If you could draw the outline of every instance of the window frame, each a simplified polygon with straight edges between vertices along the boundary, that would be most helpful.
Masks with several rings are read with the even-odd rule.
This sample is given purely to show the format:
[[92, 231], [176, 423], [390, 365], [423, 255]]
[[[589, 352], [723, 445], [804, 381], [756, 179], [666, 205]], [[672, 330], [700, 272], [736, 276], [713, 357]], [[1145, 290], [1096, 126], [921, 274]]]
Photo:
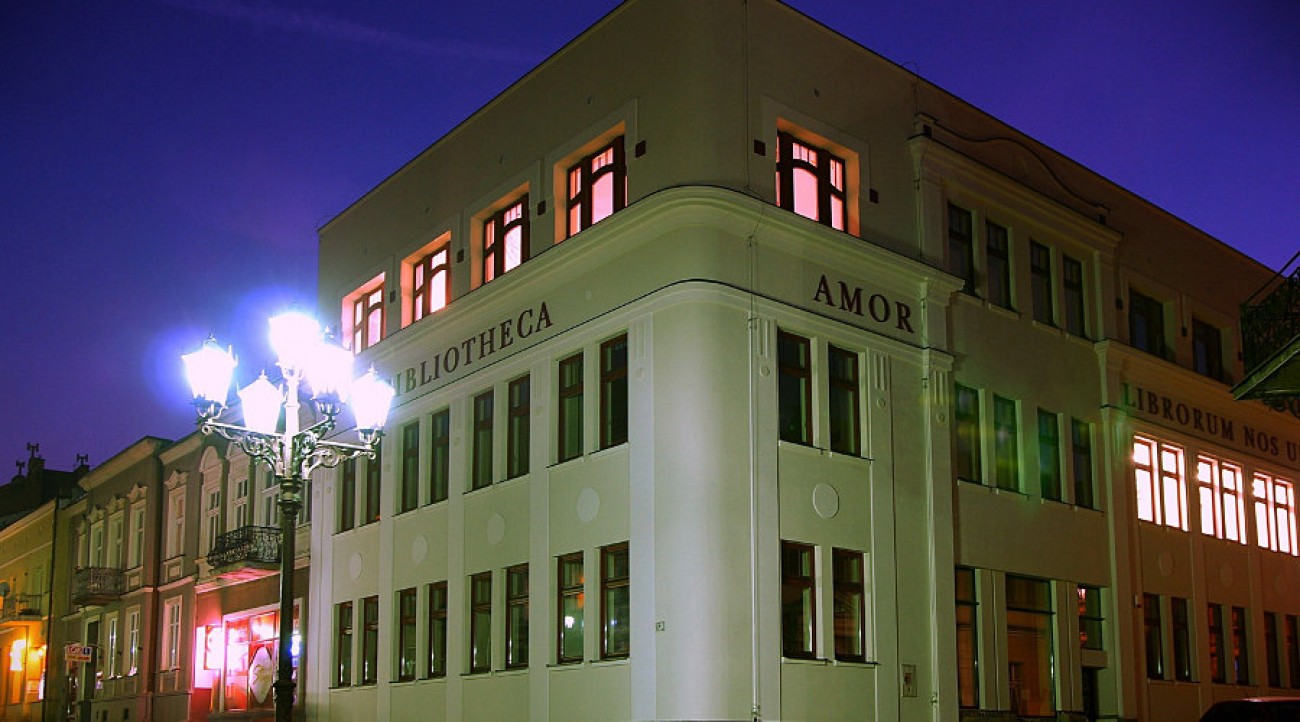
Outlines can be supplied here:
[[470, 479], [470, 492], [489, 487], [493, 482], [493, 443], [495, 400], [494, 389], [490, 388], [471, 397], [472, 418], [472, 440]]
[[[1188, 531], [1189, 527], [1185, 451], [1183, 447], [1138, 433], [1133, 436], [1133, 451], [1130, 457], [1134, 472], [1133, 480], [1136, 497], [1135, 508], [1139, 520]], [[1143, 489], [1149, 492], [1150, 516], [1143, 516]], [[1147, 464], [1140, 461], [1137, 450], [1139, 446], [1147, 448], [1150, 460]], [[1178, 507], [1175, 514], [1168, 513], [1172, 494], [1176, 496]], [[1166, 455], [1172, 455], [1176, 461], [1171, 468], [1166, 463]], [[1148, 477], [1147, 481], [1143, 481], [1144, 476]]]
[[427, 610], [428, 626], [426, 631], [427, 647], [425, 673], [425, 678], [432, 679], [445, 677], [447, 673], [448, 599], [447, 582], [445, 580], [427, 584]]
[[[781, 639], [782, 643], [782, 657], [793, 659], [816, 659], [818, 650], [816, 566], [817, 557], [814, 545], [781, 539], [782, 617]], [[791, 601], [794, 595], [798, 595], [799, 614], [792, 614], [795, 603]], [[797, 554], [799, 561], [796, 569], [790, 565]]]
[[[423, 249], [408, 259], [410, 278], [410, 316], [408, 326], [430, 316], [449, 305], [452, 300], [452, 258], [450, 233], [444, 233]], [[434, 307], [434, 285], [440, 273], [442, 277], [442, 304]]]
[[525, 374], [509, 382], [507, 390], [506, 478], [511, 479], [528, 474], [530, 465], [531, 409], [531, 383], [529, 374]]
[[[384, 339], [386, 335], [387, 313], [385, 294], [386, 284], [386, 274], [382, 271], [342, 298], [342, 328], [347, 331], [343, 336], [344, 346], [355, 355], [372, 347]], [[378, 313], [377, 329], [372, 322], [374, 313]]]
[[450, 409], [445, 408], [432, 414], [430, 420], [430, 467], [428, 479], [429, 493], [429, 504], [435, 504], [446, 501], [449, 497], [450, 475], [450, 446], [451, 432]]
[[[601, 660], [624, 659], [630, 657], [630, 603], [630, 565], [629, 546], [627, 542], [601, 547]], [[613, 616], [611, 599], [615, 594], [626, 597], [626, 617], [620, 619]], [[624, 647], [615, 646], [615, 639], [625, 639]], [[626, 569], [626, 573], [617, 573], [620, 567]], [[615, 625], [619, 627], [616, 635], [613, 630]], [[620, 566], [619, 558], [623, 560]]]
[[[954, 382], [953, 404], [954, 432], [953, 450], [954, 454], [953, 472], [958, 480], [981, 484], [984, 482], [981, 417], [980, 390]], [[968, 465], [970, 474], [963, 473]]]
[[[814, 359], [811, 339], [778, 328], [777, 340], [778, 392], [778, 424], [780, 440], [807, 446], [813, 445], [813, 391], [812, 382]], [[798, 349], [799, 359], [792, 363], [787, 360], [786, 351], [792, 348]]]
[[528, 564], [524, 563], [505, 568], [505, 669], [527, 668], [529, 663], [529, 575]]
[[[584, 393], [584, 367], [583, 352], [579, 351], [560, 360], [557, 364], [557, 463], [562, 463], [582, 456], [584, 447], [583, 401]], [[572, 372], [573, 382], [565, 384], [566, 370]]]
[[1008, 310], [1014, 310], [1014, 288], [1012, 280], [1012, 259], [1010, 249], [1010, 232], [1007, 227], [985, 218], [986, 295], [989, 303]]
[[[529, 260], [530, 250], [529, 229], [530, 223], [529, 210], [529, 195], [527, 189], [490, 212], [481, 222], [481, 283], [485, 285]], [[508, 265], [508, 252], [507, 237], [515, 228], [520, 231], [518, 262], [513, 265]]]
[[335, 658], [332, 688], [343, 688], [352, 686], [353, 682], [354, 642], [354, 609], [352, 600], [346, 600], [335, 604], [334, 650]]
[[1067, 254], [1062, 253], [1062, 280], [1064, 328], [1069, 334], [1081, 338], [1087, 338], [1087, 328], [1086, 297], [1083, 262]]
[[[1052, 709], [1046, 716], [1043, 711], [1012, 709], [1023, 717], [1049, 716], [1056, 713], [1055, 681], [1058, 665], [1055, 635], [1055, 615], [1052, 603], [1052, 581], [1008, 574], [1004, 578], [1005, 593], [1006, 629], [1009, 636], [1014, 623], [1017, 629], [1028, 629], [1024, 624], [1034, 620], [1043, 626], [1047, 647], [1046, 654], [1039, 657], [1046, 660], [1049, 668], [1041, 672], [1047, 684], [1039, 686], [1046, 696], [1042, 702]], [[1008, 665], [1015, 663], [1008, 654]], [[1041, 631], [1035, 626], [1034, 632]], [[1016, 591], [1024, 592], [1023, 596]]]
[[[556, 659], [559, 665], [581, 663], [585, 657], [585, 611], [584, 607], [585, 595], [585, 577], [584, 554], [581, 550], [556, 557], [557, 582]], [[577, 600], [575, 622], [572, 626], [566, 624], [566, 602], [570, 600]], [[579, 651], [576, 657], [566, 653], [566, 640], [570, 634], [576, 635]], [[566, 576], [566, 570], [574, 567], [579, 571], [575, 580]]]
[[1223, 333], [1219, 327], [1193, 316], [1192, 321], [1192, 368], [1198, 374], [1219, 381], [1225, 381], [1226, 377], [1223, 350]]
[[1209, 602], [1207, 606], [1208, 623], [1207, 630], [1207, 640], [1209, 651], [1211, 682], [1222, 684], [1227, 682], [1228, 653], [1223, 616], [1223, 607], [1220, 603]]
[[1003, 490], [1022, 493], [1022, 486], [1020, 467], [1019, 428], [1020, 424], [1020, 405], [1018, 401], [994, 394], [993, 400], [994, 476], [995, 487]]
[[420, 422], [418, 418], [401, 427], [402, 442], [401, 475], [397, 514], [402, 514], [417, 509], [420, 504]]
[[1173, 648], [1173, 668], [1175, 681], [1194, 681], [1194, 656], [1195, 648], [1191, 637], [1190, 602], [1187, 598], [1170, 596], [1171, 612], [1170, 616], [1171, 624], [1171, 633]]
[[[585, 154], [568, 166], [563, 176], [565, 192], [565, 240], [624, 209], [627, 204], [627, 171], [624, 144], [624, 136], [620, 134], [589, 154]], [[606, 215], [593, 220], [595, 200], [593, 193], [594, 186], [602, 181], [606, 174], [612, 174], [611, 191], [611, 211]], [[597, 165], [595, 164], [609, 154], [609, 160]]]
[[[1254, 470], [1251, 483], [1251, 502], [1256, 531], [1256, 543], [1261, 548], [1293, 556], [1300, 555], [1297, 540], [1297, 529], [1295, 487], [1291, 481], [1259, 470]], [[1265, 493], [1260, 493], [1262, 487]]]
[[1160, 596], [1148, 593], [1143, 593], [1143, 617], [1145, 670], [1147, 680], [1165, 680], [1165, 672], [1162, 610]]
[[378, 684], [379, 628], [380, 620], [378, 595], [371, 595], [362, 599], [360, 674], [357, 686], [372, 686]]
[[[775, 185], [777, 206], [836, 230], [848, 232], [849, 205], [847, 192], [849, 165], [844, 158], [789, 131], [778, 129]], [[817, 215], [813, 217], [798, 209], [800, 205], [795, 178], [797, 171], [804, 171], [811, 175], [815, 183]], [[835, 219], [838, 208], [838, 225]]]
[[600, 372], [600, 449], [605, 449], [627, 443], [629, 430], [629, 401], [628, 390], [629, 349], [627, 332], [601, 343], [599, 348]]
[[417, 677], [418, 661], [418, 591], [417, 587], [407, 587], [397, 591], [395, 603], [395, 668], [394, 682], [414, 681]]
[[365, 503], [362, 517], [359, 526], [363, 526], [378, 522], [381, 515], [382, 481], [382, 445], [376, 444], [373, 450], [375, 457], [367, 459], [365, 473]]
[[357, 488], [356, 459], [346, 459], [339, 464], [338, 469], [339, 490], [338, 495], [338, 514], [336, 522], [336, 532], [344, 532], [355, 528], [357, 509], [356, 498]]
[[[976, 570], [968, 567], [956, 567], [954, 575], [955, 590], [954, 595], [956, 611], [955, 618], [956, 626], [958, 695], [959, 709], [978, 709], [980, 704], [979, 663], [979, 602]], [[964, 630], [969, 633], [971, 654], [969, 668], [965, 667], [961, 655], [961, 647]], [[967, 610], [970, 619], [964, 620], [963, 609]], [[969, 679], [963, 681], [963, 674], [969, 675]]]
[[1061, 418], [1060, 414], [1039, 408], [1037, 417], [1039, 460], [1040, 493], [1043, 498], [1059, 502], [1064, 501], [1064, 483], [1061, 460], [1061, 436], [1060, 432]]
[[[492, 574], [490, 570], [470, 575], [468, 586], [470, 615], [468, 641], [469, 649], [467, 657], [469, 674], [489, 673], [492, 669]], [[484, 646], [480, 647], [480, 642], [486, 642]], [[480, 635], [485, 635], [481, 640]]]
[[[868, 600], [865, 555], [857, 551], [839, 548], [832, 548], [832, 571], [834, 654], [836, 660], [850, 662], [865, 663], [868, 657], [867, 634], [867, 606]], [[842, 611], [842, 602], [845, 598], [856, 599], [857, 614]], [[845, 579], [845, 571], [856, 572], [856, 579]], [[858, 651], [854, 652], [844, 646], [855, 642]]]
[[1052, 248], [1035, 240], [1031, 239], [1029, 243], [1030, 253], [1030, 268], [1032, 311], [1034, 321], [1051, 326], [1056, 327], [1056, 312], [1054, 298], [1054, 287], [1052, 269]]
[[1080, 648], [1088, 650], [1105, 650], [1104, 625], [1105, 620], [1101, 588], [1093, 585], [1079, 584], [1076, 590], [1079, 605], [1078, 610], [1080, 638]]
[[1128, 303], [1129, 345], [1134, 348], [1164, 359], [1168, 358], [1168, 342], [1166, 337], [1165, 308], [1164, 303], [1135, 289], [1130, 286]]
[[862, 454], [862, 428], [860, 408], [861, 398], [861, 379], [859, 354], [828, 343], [827, 357], [828, 365], [828, 412], [830, 432], [830, 448], [832, 452], [858, 456]]

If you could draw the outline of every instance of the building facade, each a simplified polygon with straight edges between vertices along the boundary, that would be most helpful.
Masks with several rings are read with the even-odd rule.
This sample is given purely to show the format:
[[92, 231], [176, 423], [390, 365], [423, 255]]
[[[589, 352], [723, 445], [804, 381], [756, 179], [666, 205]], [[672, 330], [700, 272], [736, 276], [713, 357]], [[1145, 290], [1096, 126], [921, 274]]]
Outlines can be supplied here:
[[56, 500], [52, 500], [0, 529], [0, 590], [5, 593], [0, 595], [0, 720], [38, 720], [47, 695], [45, 684], [50, 633], [50, 600], [52, 591], [53, 551]]

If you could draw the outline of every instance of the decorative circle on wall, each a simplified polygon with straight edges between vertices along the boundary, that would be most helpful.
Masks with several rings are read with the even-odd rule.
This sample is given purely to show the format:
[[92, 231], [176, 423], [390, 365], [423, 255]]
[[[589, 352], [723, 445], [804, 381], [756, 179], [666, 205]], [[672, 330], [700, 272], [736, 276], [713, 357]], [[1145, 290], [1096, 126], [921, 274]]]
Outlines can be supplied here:
[[584, 523], [588, 523], [595, 519], [599, 512], [601, 500], [599, 494], [594, 489], [587, 487], [582, 490], [578, 496], [576, 504], [576, 514], [580, 521]]
[[770, 367], [766, 366], [761, 366], [759, 370], [760, 376], [765, 378], [769, 376], [771, 372]]
[[354, 552], [349, 560], [348, 567], [349, 574], [351, 579], [354, 580], [358, 579], [362, 571], [363, 565], [363, 561], [360, 554]]
[[818, 515], [825, 519], [833, 518], [839, 512], [840, 500], [839, 495], [836, 489], [827, 483], [820, 483], [813, 489], [812, 504], [814, 509]]
[[1159, 554], [1157, 561], [1159, 570], [1162, 576], [1168, 577], [1173, 574], [1175, 566], [1174, 560], [1171, 554], [1167, 552], [1163, 552]]
[[492, 515], [487, 521], [486, 526], [486, 537], [489, 544], [494, 546], [500, 543], [504, 538], [506, 531], [506, 522], [504, 518], [501, 514], [497, 513]]
[[1219, 577], [1224, 586], [1231, 586], [1234, 578], [1234, 574], [1232, 568], [1227, 564], [1225, 564], [1220, 567]]
[[418, 535], [412, 540], [411, 551], [411, 556], [414, 564], [419, 565], [426, 558], [429, 546], [426, 537], [422, 535]]

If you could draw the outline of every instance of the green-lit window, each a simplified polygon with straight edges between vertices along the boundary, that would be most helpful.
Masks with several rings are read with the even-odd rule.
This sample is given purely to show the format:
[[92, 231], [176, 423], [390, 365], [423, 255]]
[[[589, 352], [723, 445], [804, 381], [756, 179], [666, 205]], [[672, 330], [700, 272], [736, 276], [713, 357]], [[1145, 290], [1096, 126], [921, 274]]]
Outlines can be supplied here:
[[558, 439], [557, 460], [561, 462], [576, 458], [582, 455], [583, 447], [583, 355], [579, 352], [560, 361], [558, 366], [559, 388], [558, 418], [557, 423]]
[[488, 486], [492, 483], [493, 429], [493, 417], [494, 395], [491, 389], [473, 398], [473, 441], [471, 483], [471, 490], [477, 490]]
[[854, 455], [860, 454], [861, 443], [859, 399], [859, 367], [857, 354], [831, 345], [828, 350], [829, 368], [829, 408], [831, 451]]
[[507, 465], [507, 478], [513, 478], [529, 473], [530, 433], [530, 379], [527, 374], [511, 382], [508, 387]]
[[623, 334], [602, 344], [600, 348], [601, 369], [600, 408], [601, 448], [609, 448], [626, 442], [628, 438], [628, 354], [627, 335]]
[[812, 444], [812, 404], [811, 349], [809, 339], [782, 331], [778, 335], [779, 436], [781, 440], [808, 445]]

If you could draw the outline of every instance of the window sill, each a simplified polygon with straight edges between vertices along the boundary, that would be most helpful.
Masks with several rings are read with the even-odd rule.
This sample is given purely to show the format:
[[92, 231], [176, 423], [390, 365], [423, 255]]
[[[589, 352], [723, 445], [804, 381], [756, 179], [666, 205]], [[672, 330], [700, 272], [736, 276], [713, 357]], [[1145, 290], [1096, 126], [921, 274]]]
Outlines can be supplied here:
[[549, 670], [561, 671], [587, 669], [593, 668], [625, 666], [630, 665], [630, 657], [623, 657], [619, 658], [575, 661], [560, 663], [548, 663], [545, 667]]

